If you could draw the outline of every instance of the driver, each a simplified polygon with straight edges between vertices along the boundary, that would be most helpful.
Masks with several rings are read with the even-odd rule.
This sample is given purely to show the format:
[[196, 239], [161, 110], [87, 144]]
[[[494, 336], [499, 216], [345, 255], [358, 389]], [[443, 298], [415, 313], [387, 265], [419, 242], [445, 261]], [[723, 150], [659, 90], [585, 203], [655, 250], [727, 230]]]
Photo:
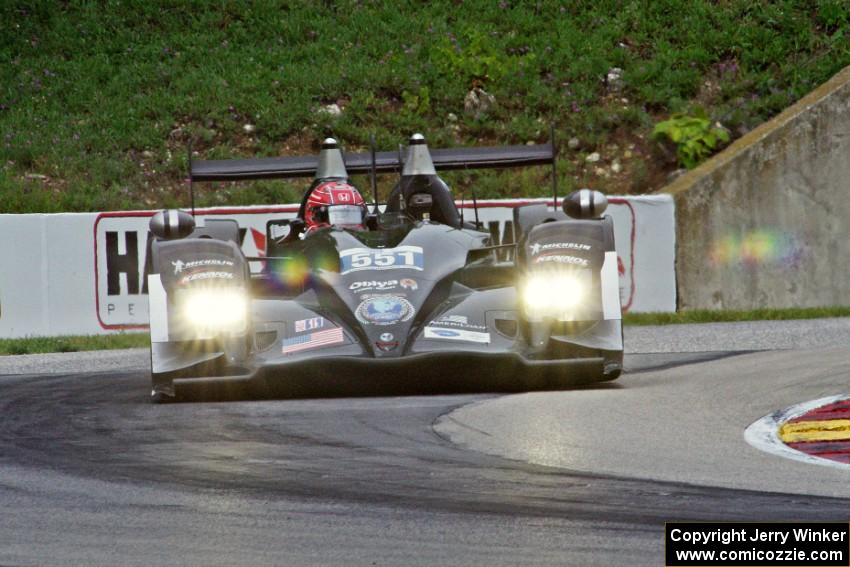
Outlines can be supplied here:
[[317, 229], [330, 226], [357, 229], [363, 229], [367, 210], [364, 200], [358, 190], [352, 185], [345, 181], [330, 181], [321, 183], [312, 190], [307, 200], [304, 217], [306, 233]]

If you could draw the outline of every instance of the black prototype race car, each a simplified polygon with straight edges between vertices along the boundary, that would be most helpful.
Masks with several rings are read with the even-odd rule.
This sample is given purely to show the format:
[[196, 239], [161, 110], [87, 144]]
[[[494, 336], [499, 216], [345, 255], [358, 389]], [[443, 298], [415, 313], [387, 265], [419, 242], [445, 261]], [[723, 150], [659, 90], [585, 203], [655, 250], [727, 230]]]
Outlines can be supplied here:
[[[412, 136], [404, 160], [401, 151], [343, 155], [334, 139], [325, 140], [319, 156], [191, 162], [191, 181], [279, 178], [315, 175], [296, 219], [268, 222], [266, 256], [247, 258], [239, 247], [238, 227], [235, 220], [207, 220], [201, 228], [186, 211], [161, 211], [151, 219], [153, 272], [149, 278], [153, 402], [175, 400], [177, 384], [275, 386], [284, 396], [327, 391], [362, 392], [368, 386], [398, 391], [408, 385], [420, 390], [430, 385], [475, 391], [517, 391], [561, 388], [587, 382], [613, 380], [622, 372], [623, 346], [617, 263], [612, 218], [603, 214], [608, 200], [599, 192], [583, 189], [563, 199], [563, 211], [539, 203], [514, 209], [515, 244], [495, 246], [478, 224], [464, 221], [446, 184], [436, 170], [554, 164], [554, 145], [429, 150], [422, 135]], [[357, 229], [332, 225], [304, 232], [305, 207], [311, 192], [324, 181], [347, 180], [349, 173], [371, 173], [373, 190], [375, 174], [401, 170], [400, 178], [381, 211], [375, 204]], [[259, 274], [249, 272], [249, 261], [265, 265]]]

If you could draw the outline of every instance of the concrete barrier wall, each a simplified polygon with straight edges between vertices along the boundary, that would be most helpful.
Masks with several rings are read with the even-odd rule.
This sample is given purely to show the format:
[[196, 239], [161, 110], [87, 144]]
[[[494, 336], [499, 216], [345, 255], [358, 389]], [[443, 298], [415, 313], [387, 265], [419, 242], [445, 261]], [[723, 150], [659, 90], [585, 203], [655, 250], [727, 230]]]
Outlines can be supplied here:
[[[95, 334], [148, 329], [148, 304], [145, 274], [148, 270], [148, 223], [153, 211], [12, 215], [0, 215], [0, 267], [0, 338], [70, 334]], [[671, 311], [675, 308], [674, 240], [674, 213], [672, 199], [666, 196], [611, 197], [609, 211], [614, 221], [619, 263], [622, 302], [626, 311]], [[265, 207], [246, 207], [199, 210], [197, 219], [201, 226], [208, 218], [232, 218], [239, 223], [243, 250], [248, 256], [261, 256], [265, 249], [266, 222], [272, 219], [294, 217], [298, 204]], [[513, 243], [512, 208], [535, 200], [481, 200], [479, 204], [479, 218], [496, 242]], [[470, 202], [464, 204], [465, 217], [470, 220], [475, 216]], [[263, 262], [252, 262], [252, 270], [260, 271]]]
[[676, 262], [679, 308], [740, 309], [850, 305], [850, 124], [850, 66], [777, 117], [742, 137], [721, 154], [661, 190], [675, 198], [677, 222], [677, 243]]

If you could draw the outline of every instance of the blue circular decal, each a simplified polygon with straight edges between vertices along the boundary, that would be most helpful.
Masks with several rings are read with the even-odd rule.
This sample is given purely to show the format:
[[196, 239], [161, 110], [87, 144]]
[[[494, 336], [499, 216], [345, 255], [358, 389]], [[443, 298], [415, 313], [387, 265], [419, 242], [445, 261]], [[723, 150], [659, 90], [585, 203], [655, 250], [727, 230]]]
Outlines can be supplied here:
[[409, 320], [414, 315], [414, 309], [410, 302], [403, 297], [393, 296], [376, 296], [367, 299], [360, 303], [356, 310], [355, 315], [360, 322], [365, 324], [386, 325], [396, 324], [396, 323]]

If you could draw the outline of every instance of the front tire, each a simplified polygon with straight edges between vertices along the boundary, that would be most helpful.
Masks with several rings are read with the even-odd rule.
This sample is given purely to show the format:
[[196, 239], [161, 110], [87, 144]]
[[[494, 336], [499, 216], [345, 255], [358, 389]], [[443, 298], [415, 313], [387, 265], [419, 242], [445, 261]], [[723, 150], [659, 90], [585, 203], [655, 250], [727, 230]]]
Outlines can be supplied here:
[[623, 368], [623, 353], [619, 352], [617, 355], [611, 356], [607, 356], [604, 358], [602, 375], [600, 379], [602, 382], [615, 380], [621, 375]]

